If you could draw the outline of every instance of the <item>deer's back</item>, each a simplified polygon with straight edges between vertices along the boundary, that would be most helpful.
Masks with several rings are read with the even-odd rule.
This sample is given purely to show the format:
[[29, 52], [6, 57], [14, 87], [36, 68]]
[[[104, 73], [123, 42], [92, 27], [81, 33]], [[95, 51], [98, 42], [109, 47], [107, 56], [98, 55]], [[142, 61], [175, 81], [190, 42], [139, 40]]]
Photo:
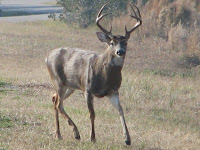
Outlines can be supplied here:
[[58, 85], [66, 86], [70, 88], [78, 89], [82, 89], [83, 91], [84, 85], [84, 81], [83, 80], [87, 74], [89, 67], [90, 63], [99, 55], [97, 52], [83, 50], [75, 48], [60, 48], [52, 51], [48, 57], [46, 59], [47, 66], [52, 78], [56, 83]]

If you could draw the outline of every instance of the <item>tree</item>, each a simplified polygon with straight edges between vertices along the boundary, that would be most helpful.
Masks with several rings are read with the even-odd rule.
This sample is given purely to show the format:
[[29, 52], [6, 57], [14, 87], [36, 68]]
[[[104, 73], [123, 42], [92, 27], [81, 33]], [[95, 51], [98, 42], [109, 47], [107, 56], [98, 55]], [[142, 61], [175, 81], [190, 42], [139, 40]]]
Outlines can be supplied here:
[[[79, 25], [80, 27], [85, 28], [86, 28], [91, 24], [95, 22], [96, 15], [98, 11], [104, 4], [108, 2], [107, 0], [57, 0], [59, 5], [63, 6], [64, 10], [63, 11], [64, 17], [61, 17], [68, 23], [74, 23]], [[130, 0], [110, 0], [107, 7], [109, 8], [109, 12], [112, 12], [114, 17], [114, 15], [118, 15], [123, 12], [126, 12], [126, 8], [128, 3]]]

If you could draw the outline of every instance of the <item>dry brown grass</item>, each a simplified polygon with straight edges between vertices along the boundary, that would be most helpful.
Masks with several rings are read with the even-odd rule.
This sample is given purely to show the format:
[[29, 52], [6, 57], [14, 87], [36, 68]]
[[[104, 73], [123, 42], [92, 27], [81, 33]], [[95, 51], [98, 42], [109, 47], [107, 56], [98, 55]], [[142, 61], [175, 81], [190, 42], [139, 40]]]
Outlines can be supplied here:
[[187, 41], [186, 43], [188, 35], [189, 34], [187, 29], [184, 28], [182, 24], [178, 24], [177, 26], [173, 27], [171, 27], [168, 33], [168, 42], [172, 50], [178, 52], [185, 52], [187, 48]]
[[143, 7], [141, 8], [142, 12], [143, 22], [144, 25], [142, 33], [146, 36], [150, 36], [148, 35], [154, 36], [158, 36], [167, 39], [168, 33], [171, 27], [174, 27], [180, 23], [185, 27], [189, 27], [194, 28], [197, 24], [199, 28], [200, 23], [199, 16], [199, 11], [200, 4], [198, 0], [149, 0], [147, 4]]
[[[65, 108], [78, 127], [82, 138], [80, 142], [74, 140], [72, 130], [68, 125], [66, 121], [61, 117], [61, 132], [64, 138], [61, 142], [54, 139], [54, 114], [51, 99], [53, 92], [50, 79], [45, 66], [44, 60], [46, 56], [52, 49], [65, 46], [78, 47], [85, 49], [101, 51], [106, 47], [97, 40], [95, 33], [96, 29], [92, 28], [88, 30], [75, 29], [68, 27], [61, 23], [53, 22], [39, 22], [35, 23], [22, 23], [18, 24], [6, 23], [0, 23], [0, 105], [0, 149], [14, 149], [18, 150], [37, 149], [121, 149], [199, 149], [200, 145], [200, 112], [199, 108], [200, 104], [199, 100], [200, 94], [200, 82], [198, 74], [190, 78], [190, 74], [198, 72], [198, 68], [191, 70], [186, 78], [180, 75], [186, 71], [173, 66], [173, 60], [181, 55], [172, 50], [171, 52], [165, 40], [157, 38], [143, 38], [140, 42], [137, 34], [132, 37], [129, 42], [129, 50], [127, 56], [123, 73], [123, 82], [120, 90], [121, 96], [121, 102], [125, 112], [126, 118], [133, 144], [129, 147], [125, 146], [123, 142], [122, 131], [119, 118], [115, 110], [107, 99], [95, 99], [96, 121], [95, 121], [97, 140], [96, 144], [90, 143], [90, 126], [89, 115], [84, 98], [80, 92], [77, 92], [67, 100], [65, 102]], [[166, 68], [167, 72], [161, 72]], [[174, 73], [171, 77], [170, 73]], [[180, 72], [176, 71], [180, 69]]]

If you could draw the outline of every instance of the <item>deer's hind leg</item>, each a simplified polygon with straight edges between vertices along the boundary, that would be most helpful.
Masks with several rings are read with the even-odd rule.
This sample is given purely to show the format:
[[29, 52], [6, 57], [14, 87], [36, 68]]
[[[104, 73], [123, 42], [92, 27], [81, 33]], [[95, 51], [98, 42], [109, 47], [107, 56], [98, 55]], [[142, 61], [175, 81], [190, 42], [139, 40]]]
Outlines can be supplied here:
[[56, 94], [54, 94], [52, 98], [52, 101], [54, 105], [55, 117], [55, 121], [56, 131], [56, 135], [55, 135], [58, 140], [62, 139], [61, 133], [60, 132], [59, 119], [59, 115], [58, 110], [56, 106], [58, 102], [58, 95]]
[[[55, 107], [57, 108], [57, 109], [61, 114], [64, 118], [68, 120], [69, 125], [73, 127], [74, 135], [77, 140], [80, 140], [80, 135], [76, 125], [75, 124], [68, 115], [65, 111], [63, 105], [63, 100], [64, 100], [70, 96], [74, 91], [73, 89], [67, 89], [63, 88], [59, 90], [58, 91], [58, 102], [57, 102]], [[58, 129], [59, 129], [59, 122], [57, 122], [57, 124], [56, 128]], [[57, 127], [58, 125], [58, 128]]]

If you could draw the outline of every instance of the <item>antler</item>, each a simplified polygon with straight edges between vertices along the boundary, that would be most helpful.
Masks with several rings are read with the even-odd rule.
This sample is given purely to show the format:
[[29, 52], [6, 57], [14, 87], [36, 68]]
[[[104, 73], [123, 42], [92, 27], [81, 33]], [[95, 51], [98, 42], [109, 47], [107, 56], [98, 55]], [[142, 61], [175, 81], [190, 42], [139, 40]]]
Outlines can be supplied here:
[[125, 26], [125, 30], [126, 34], [125, 32], [125, 38], [128, 39], [130, 38], [130, 34], [141, 25], [142, 25], [142, 20], [140, 12], [138, 8], [138, 6], [137, 8], [134, 4], [134, 6], [137, 10], [138, 14], [138, 16], [132, 5], [130, 3], [131, 8], [133, 11], [135, 15], [133, 16], [134, 15], [130, 15], [131, 17], [136, 19], [137, 21], [137, 22], [133, 28], [129, 30], [127, 30], [126, 24]]
[[101, 14], [103, 10], [107, 4], [105, 4], [100, 10], [97, 16], [96, 21], [97, 26], [107, 35], [111, 38], [113, 38], [113, 36], [111, 32], [112, 28], [112, 24], [110, 30], [111, 31], [108, 31], [99, 24], [100, 20], [104, 17], [110, 14], [111, 14], [113, 13], [109, 13], [101, 15]]

